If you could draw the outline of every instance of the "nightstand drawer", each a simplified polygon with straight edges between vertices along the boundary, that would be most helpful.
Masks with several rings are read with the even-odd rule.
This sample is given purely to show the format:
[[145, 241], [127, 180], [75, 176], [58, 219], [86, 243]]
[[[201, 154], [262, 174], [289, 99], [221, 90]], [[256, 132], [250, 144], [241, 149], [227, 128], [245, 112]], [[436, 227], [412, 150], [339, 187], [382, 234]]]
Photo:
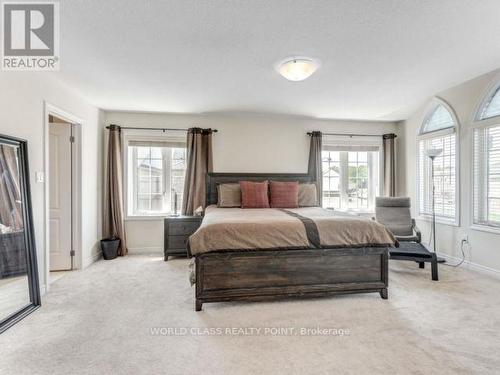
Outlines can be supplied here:
[[167, 261], [170, 255], [183, 256], [187, 256], [187, 246], [189, 237], [198, 229], [201, 224], [203, 218], [199, 216], [189, 216], [182, 215], [178, 216], [174, 216], [166, 217], [164, 221], [164, 260]]
[[181, 221], [177, 222], [173, 221], [175, 222], [169, 222], [168, 227], [168, 234], [169, 236], [173, 235], [177, 236], [182, 235], [190, 235], [194, 233], [198, 228], [200, 226], [200, 222], [198, 221]]
[[168, 250], [173, 249], [182, 249], [186, 250], [189, 237], [188, 235], [182, 236], [184, 235], [169, 235], [168, 238], [167, 242], [168, 242], [167, 246]]

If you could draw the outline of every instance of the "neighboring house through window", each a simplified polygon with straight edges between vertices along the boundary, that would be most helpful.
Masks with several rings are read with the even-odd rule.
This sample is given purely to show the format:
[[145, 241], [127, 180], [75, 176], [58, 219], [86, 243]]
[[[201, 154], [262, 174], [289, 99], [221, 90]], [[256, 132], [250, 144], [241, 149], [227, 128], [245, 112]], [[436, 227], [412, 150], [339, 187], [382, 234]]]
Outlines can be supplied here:
[[427, 150], [441, 150], [440, 154], [434, 159], [435, 211], [436, 217], [439, 221], [458, 225], [458, 168], [457, 133], [458, 122], [452, 109], [443, 101], [436, 98], [431, 104], [422, 124], [418, 137], [417, 158], [418, 166], [417, 171], [418, 193], [418, 207], [420, 216], [427, 216], [432, 214], [433, 184], [432, 177], [431, 160], [427, 155]]
[[380, 192], [380, 159], [381, 139], [370, 139], [356, 140], [352, 139], [348, 140], [325, 136], [323, 141], [322, 160], [323, 188], [323, 208], [346, 211], [350, 210], [359, 211], [373, 211], [375, 198]]
[[177, 198], [177, 210], [179, 211], [182, 205], [182, 198], [186, 165], [186, 146], [183, 138], [162, 137], [142, 135], [134, 133], [130, 134], [125, 132], [124, 137], [125, 153], [124, 151], [126, 188], [126, 206], [127, 216], [150, 216], [170, 214], [174, 211], [175, 196]]

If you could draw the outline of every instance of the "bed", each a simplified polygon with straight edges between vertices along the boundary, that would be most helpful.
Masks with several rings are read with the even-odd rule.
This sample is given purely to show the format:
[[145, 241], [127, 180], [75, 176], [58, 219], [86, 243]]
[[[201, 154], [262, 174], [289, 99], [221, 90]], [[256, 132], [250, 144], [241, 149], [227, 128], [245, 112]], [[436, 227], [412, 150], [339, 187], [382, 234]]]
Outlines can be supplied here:
[[388, 299], [388, 247], [394, 244], [394, 237], [385, 227], [369, 219], [337, 214], [317, 207], [286, 209], [257, 209], [217, 208], [217, 184], [243, 181], [261, 181], [265, 180], [311, 182], [311, 176], [304, 174], [248, 174], [212, 173], [207, 176], [207, 207], [201, 227], [189, 238], [188, 251], [194, 257], [195, 309], [200, 312], [204, 303], [213, 302], [274, 300], [279, 298], [301, 296], [323, 296], [332, 294], [378, 292], [383, 299]]

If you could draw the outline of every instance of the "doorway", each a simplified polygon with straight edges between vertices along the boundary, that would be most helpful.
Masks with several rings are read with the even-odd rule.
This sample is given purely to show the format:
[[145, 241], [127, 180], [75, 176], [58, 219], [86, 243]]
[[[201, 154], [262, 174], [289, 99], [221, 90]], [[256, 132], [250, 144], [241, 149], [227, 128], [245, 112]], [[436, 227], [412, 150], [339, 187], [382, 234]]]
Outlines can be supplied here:
[[74, 125], [59, 118], [53, 115], [49, 115], [49, 171], [48, 175], [49, 197], [49, 241], [50, 245], [49, 252], [49, 271], [59, 271], [72, 270], [74, 267], [74, 260], [75, 252], [74, 247], [73, 200], [74, 193], [73, 178], [73, 163]]
[[81, 123], [77, 118], [53, 106], [46, 103], [45, 150], [45, 171], [44, 175], [45, 189], [45, 215], [46, 219], [45, 234], [45, 291], [49, 290], [49, 285], [69, 271], [81, 268], [81, 214], [82, 210], [81, 201]]

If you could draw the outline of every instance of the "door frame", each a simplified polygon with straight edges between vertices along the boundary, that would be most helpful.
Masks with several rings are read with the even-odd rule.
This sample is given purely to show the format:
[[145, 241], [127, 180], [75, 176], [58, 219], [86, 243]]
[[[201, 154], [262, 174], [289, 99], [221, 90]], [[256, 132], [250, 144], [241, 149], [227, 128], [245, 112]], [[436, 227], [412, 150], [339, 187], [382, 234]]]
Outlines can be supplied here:
[[73, 244], [75, 253], [74, 258], [74, 269], [82, 269], [82, 173], [82, 131], [83, 121], [78, 117], [48, 102], [44, 102], [44, 207], [44, 244], [45, 250], [44, 255], [45, 271], [44, 269], [45, 289], [46, 293], [50, 287], [50, 241], [49, 200], [50, 196], [49, 159], [49, 116], [52, 115], [74, 125], [73, 130], [73, 135], [75, 139], [73, 147], [73, 161], [72, 165], [73, 173], [73, 201], [72, 205], [73, 227]]

